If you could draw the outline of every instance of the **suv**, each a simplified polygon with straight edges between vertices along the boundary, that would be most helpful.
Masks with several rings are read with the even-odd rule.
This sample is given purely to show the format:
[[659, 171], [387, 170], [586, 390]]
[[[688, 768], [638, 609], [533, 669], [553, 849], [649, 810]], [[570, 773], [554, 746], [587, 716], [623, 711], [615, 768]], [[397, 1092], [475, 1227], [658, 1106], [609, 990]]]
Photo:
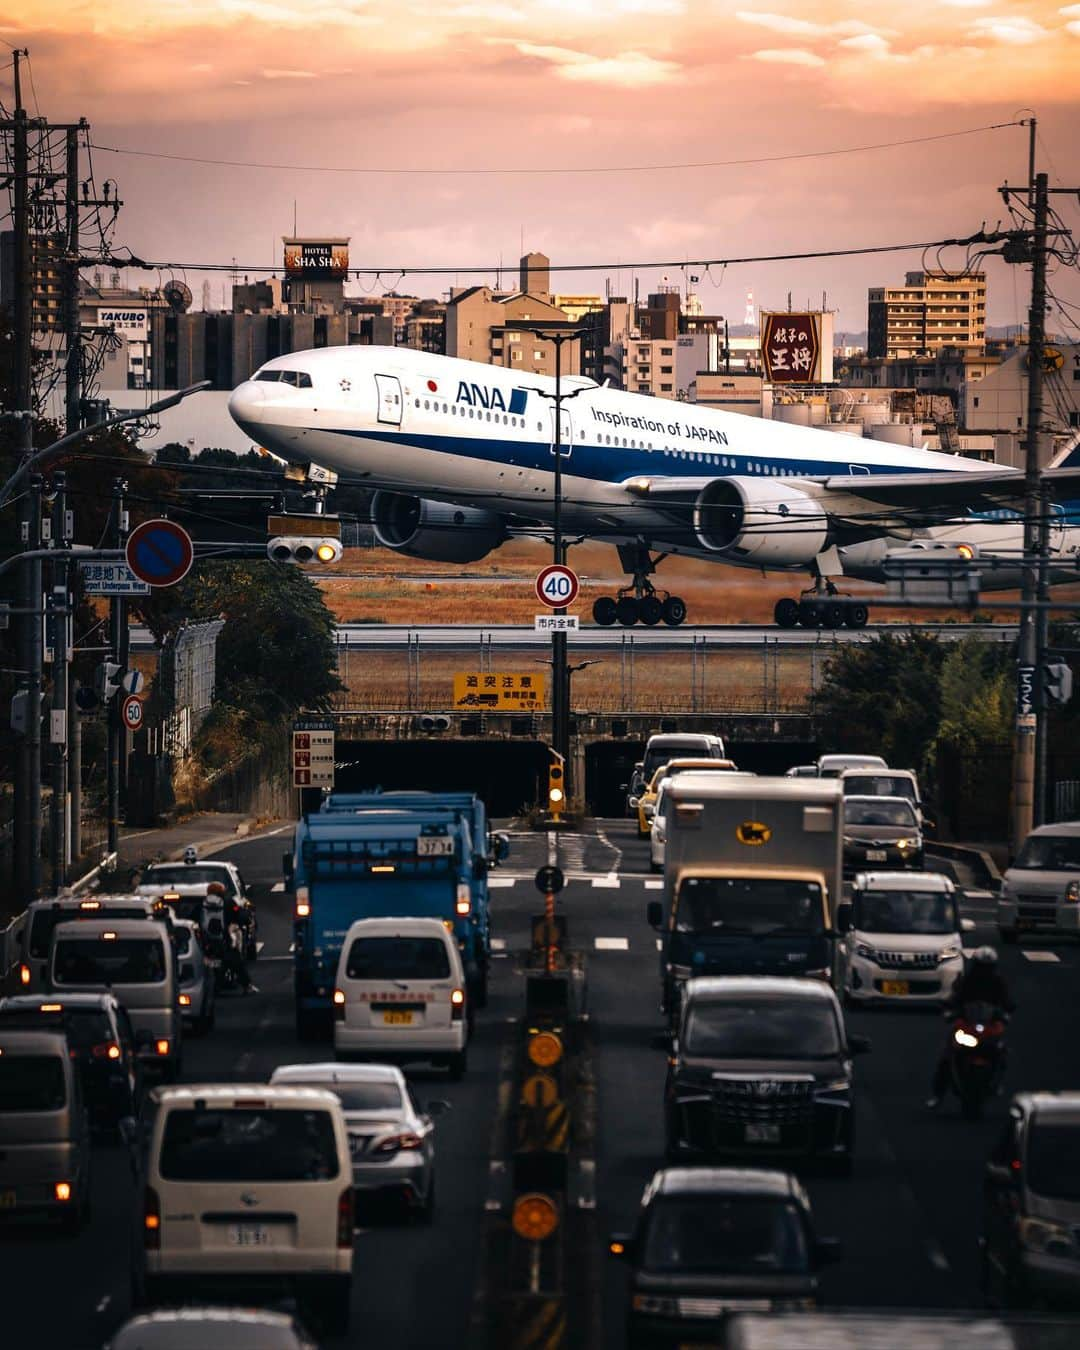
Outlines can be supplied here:
[[[193, 859], [179, 863], [157, 863], [146, 867], [139, 878], [138, 891], [142, 894], [158, 894], [168, 899], [169, 895], [180, 898], [197, 895], [197, 891], [187, 888], [205, 888], [214, 885], [221, 886], [226, 918], [225, 928], [232, 922], [239, 923], [243, 936], [245, 961], [255, 961], [258, 953], [256, 912], [243, 878], [235, 864], [226, 860]], [[178, 909], [181, 917], [191, 917]]]
[[840, 947], [841, 987], [849, 1004], [896, 1000], [906, 1003], [945, 1003], [964, 968], [963, 935], [974, 930], [974, 921], [959, 917], [954, 884], [942, 874], [918, 872], [869, 872], [856, 875], [850, 901], [839, 905], [836, 923], [845, 936]]
[[1009, 1119], [997, 1141], [985, 1171], [982, 1248], [984, 1293], [989, 1304], [1010, 1308], [1027, 1306], [1035, 1300], [1080, 1304], [1080, 1092], [1039, 1092], [1021, 1094], [1012, 1099]]
[[634, 1232], [611, 1237], [609, 1252], [632, 1266], [628, 1319], [629, 1347], [714, 1343], [723, 1339], [729, 1316], [742, 1310], [784, 1311], [816, 1306], [819, 1300], [819, 1269], [840, 1256], [839, 1241], [816, 1237], [808, 1196], [799, 1181], [785, 1172], [747, 1169], [669, 1168], [656, 1173], [644, 1191]]
[[998, 926], [1001, 940], [1014, 944], [1022, 933], [1031, 932], [1080, 936], [1080, 821], [1040, 826], [1028, 836], [1015, 860], [1005, 873], [998, 908]]
[[854, 1142], [854, 1109], [851, 1055], [871, 1048], [866, 1037], [847, 1036], [836, 993], [821, 980], [790, 977], [739, 977], [701, 977], [686, 982], [678, 1033], [670, 1059], [665, 1094], [666, 1154], [671, 1161], [730, 1157], [759, 1163], [775, 1159], [822, 1160], [839, 1173], [850, 1172]]

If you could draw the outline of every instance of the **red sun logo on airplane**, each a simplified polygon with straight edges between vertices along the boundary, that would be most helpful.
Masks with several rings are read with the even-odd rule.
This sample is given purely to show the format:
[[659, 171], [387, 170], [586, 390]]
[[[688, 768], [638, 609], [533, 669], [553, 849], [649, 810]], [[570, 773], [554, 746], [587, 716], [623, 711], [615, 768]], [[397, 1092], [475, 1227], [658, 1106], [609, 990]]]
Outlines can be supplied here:
[[431, 393], [437, 392], [437, 381], [429, 379], [427, 382], [427, 387]]

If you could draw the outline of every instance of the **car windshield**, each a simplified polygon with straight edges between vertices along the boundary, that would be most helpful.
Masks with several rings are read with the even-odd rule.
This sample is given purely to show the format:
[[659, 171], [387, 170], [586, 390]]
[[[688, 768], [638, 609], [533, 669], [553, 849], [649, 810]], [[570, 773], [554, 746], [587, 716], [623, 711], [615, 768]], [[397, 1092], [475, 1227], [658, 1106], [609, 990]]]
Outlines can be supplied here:
[[349, 979], [362, 980], [431, 980], [444, 979], [450, 977], [450, 963], [445, 943], [438, 938], [397, 936], [356, 938], [349, 951], [346, 974]]
[[402, 1094], [397, 1084], [389, 1081], [379, 1081], [344, 1083], [315, 1078], [296, 1079], [290, 1078], [279, 1080], [291, 1086], [302, 1083], [327, 1089], [337, 1096], [344, 1110], [348, 1112], [400, 1110], [402, 1106]]
[[671, 738], [650, 746], [646, 752], [643, 768], [644, 776], [647, 782], [659, 767], [675, 757], [690, 757], [713, 758], [718, 757], [711, 753], [712, 747], [702, 738]]
[[642, 1251], [642, 1265], [646, 1270], [659, 1273], [746, 1274], [802, 1273], [808, 1270], [809, 1258], [806, 1229], [798, 1209], [790, 1202], [761, 1197], [714, 1197], [663, 1198], [650, 1207]]
[[757, 1059], [814, 1059], [838, 1055], [840, 1046], [836, 1017], [831, 1007], [818, 1000], [797, 1000], [775, 995], [769, 997], [717, 1000], [691, 998], [683, 1040], [687, 1052], [692, 1055], [719, 1058]]
[[913, 810], [909, 802], [884, 799], [880, 801], [868, 801], [849, 798], [845, 803], [844, 819], [846, 825], [864, 826], [905, 827], [915, 828], [916, 823]]
[[122, 984], [150, 984], [164, 982], [166, 969], [163, 942], [159, 939], [123, 938], [112, 940], [91, 940], [65, 939], [57, 942], [53, 965], [53, 978], [57, 984], [80, 986], [106, 986]]
[[1055, 871], [1080, 871], [1080, 835], [1040, 835], [1029, 837], [1024, 844], [1019, 855], [1012, 865], [1015, 869]]
[[856, 893], [854, 901], [854, 927], [862, 931], [879, 933], [941, 935], [959, 932], [959, 924], [953, 895], [941, 892], [867, 890]]
[[55, 1055], [6, 1055], [0, 1055], [0, 1114], [11, 1112], [39, 1112], [60, 1110], [65, 1106], [66, 1094], [63, 1061]]
[[842, 782], [844, 795], [899, 797], [915, 800], [916, 794], [913, 780], [905, 776], [896, 776], [885, 774], [861, 774], [844, 776]]
[[180, 1181], [320, 1181], [334, 1178], [339, 1172], [337, 1149], [331, 1115], [325, 1110], [261, 1109], [257, 1108], [223, 1109], [170, 1110], [166, 1120], [159, 1165], [163, 1178]]
[[1036, 1193], [1064, 1200], [1080, 1201], [1080, 1150], [1077, 1145], [1080, 1134], [1080, 1127], [1073, 1123], [1050, 1124], [1036, 1119], [1034, 1128], [1030, 1131], [1027, 1150], [1027, 1185]]
[[674, 914], [676, 932], [725, 936], [766, 936], [773, 933], [821, 934], [825, 929], [821, 888], [815, 884], [792, 880], [743, 878], [689, 877], [683, 880], [676, 898]]
[[216, 882], [223, 886], [227, 895], [235, 895], [236, 888], [228, 868], [206, 864], [177, 864], [175, 865], [154, 865], [147, 869], [140, 879], [140, 885], [167, 888], [171, 886], [204, 885]]

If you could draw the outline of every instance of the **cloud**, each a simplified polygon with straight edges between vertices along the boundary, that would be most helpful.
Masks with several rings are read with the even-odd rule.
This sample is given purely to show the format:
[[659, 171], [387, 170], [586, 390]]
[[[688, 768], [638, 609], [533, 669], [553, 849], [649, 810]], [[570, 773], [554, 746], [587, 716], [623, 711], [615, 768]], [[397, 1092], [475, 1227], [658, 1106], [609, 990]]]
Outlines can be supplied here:
[[990, 4], [994, 3], [994, 0], [940, 0], [944, 5], [955, 8], [983, 8]]
[[987, 17], [975, 19], [971, 37], [986, 37], [1007, 45], [1029, 45], [1041, 40], [1049, 35], [1047, 29], [1030, 19], [1022, 16], [1004, 16], [1000, 17]]
[[742, 22], [766, 28], [772, 31], [797, 36], [824, 36], [828, 31], [827, 26], [819, 23], [767, 12], [746, 11], [738, 10], [735, 17]]
[[1066, 22], [1065, 29], [1066, 31], [1075, 36], [1080, 37], [1080, 20]]
[[1070, 5], [1060, 8], [1058, 12], [1062, 17], [1069, 18], [1080, 18], [1080, 4], [1070, 4]]
[[877, 34], [868, 33], [841, 39], [838, 46], [852, 50], [864, 52], [873, 55], [889, 55], [890, 47], [888, 40]]
[[264, 78], [270, 80], [302, 80], [318, 78], [315, 72], [299, 69], [264, 68], [261, 73]]
[[658, 59], [641, 52], [629, 51], [610, 57], [601, 57], [573, 49], [506, 39], [490, 39], [491, 44], [497, 45], [510, 42], [521, 55], [551, 62], [560, 78], [576, 82], [593, 82], [638, 87], [664, 83], [676, 77], [682, 71], [678, 63], [664, 59]]
[[190, 66], [189, 69], [194, 72], [204, 73], [212, 71], [214, 68], [210, 63], [198, 63]]
[[795, 48], [787, 49], [763, 49], [751, 53], [749, 59], [770, 63], [799, 65], [809, 67], [821, 67], [827, 64], [824, 58], [811, 51]]

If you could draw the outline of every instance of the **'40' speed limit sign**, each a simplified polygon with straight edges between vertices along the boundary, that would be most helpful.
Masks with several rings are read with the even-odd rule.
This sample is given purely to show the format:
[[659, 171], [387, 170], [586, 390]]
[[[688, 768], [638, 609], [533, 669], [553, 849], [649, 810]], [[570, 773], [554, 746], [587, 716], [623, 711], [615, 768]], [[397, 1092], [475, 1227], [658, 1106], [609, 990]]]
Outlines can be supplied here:
[[576, 600], [579, 590], [579, 581], [575, 572], [565, 565], [552, 564], [543, 569], [536, 578], [535, 590], [538, 600], [554, 609], [570, 605]]

